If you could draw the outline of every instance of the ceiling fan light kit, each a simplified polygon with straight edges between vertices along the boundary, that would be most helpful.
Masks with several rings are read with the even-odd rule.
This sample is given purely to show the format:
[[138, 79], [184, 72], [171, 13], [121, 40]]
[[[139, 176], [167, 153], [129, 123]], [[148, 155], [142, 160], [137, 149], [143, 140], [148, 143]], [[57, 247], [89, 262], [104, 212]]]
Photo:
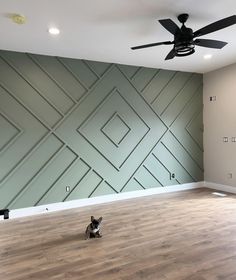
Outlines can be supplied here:
[[231, 16], [220, 20], [206, 26], [194, 32], [191, 28], [186, 27], [185, 24], [189, 16], [187, 13], [178, 15], [178, 19], [182, 25], [179, 29], [175, 22], [170, 19], [165, 19], [159, 20], [160, 24], [167, 30], [174, 35], [174, 41], [167, 41], [154, 43], [132, 47], [130, 48], [133, 50], [145, 48], [152, 47], [160, 45], [174, 45], [172, 49], [168, 54], [165, 59], [166, 60], [172, 59], [176, 56], [179, 57], [191, 55], [195, 52], [195, 45], [203, 47], [219, 49], [223, 48], [227, 43], [222, 41], [207, 39], [198, 39], [198, 37], [211, 33], [230, 26], [236, 23], [236, 15]]

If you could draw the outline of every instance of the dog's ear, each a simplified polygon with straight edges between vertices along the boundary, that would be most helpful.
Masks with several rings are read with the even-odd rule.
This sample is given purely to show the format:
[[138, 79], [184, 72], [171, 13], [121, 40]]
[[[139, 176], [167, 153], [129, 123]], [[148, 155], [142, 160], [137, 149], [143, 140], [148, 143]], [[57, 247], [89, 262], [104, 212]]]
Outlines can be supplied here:
[[94, 216], [91, 216], [91, 222], [93, 222], [94, 218], [95, 220]]
[[101, 216], [98, 220], [98, 221], [100, 224], [103, 218]]

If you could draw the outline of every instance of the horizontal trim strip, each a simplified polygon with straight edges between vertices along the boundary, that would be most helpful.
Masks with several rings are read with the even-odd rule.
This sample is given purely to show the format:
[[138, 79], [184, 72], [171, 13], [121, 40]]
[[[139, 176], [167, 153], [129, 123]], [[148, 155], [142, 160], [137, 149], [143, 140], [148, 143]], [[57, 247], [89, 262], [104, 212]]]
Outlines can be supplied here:
[[194, 189], [204, 187], [204, 182], [193, 182], [195, 183], [190, 183], [178, 185], [175, 185], [164, 187], [151, 188], [143, 190], [134, 191], [115, 194], [106, 195], [97, 197], [88, 198], [75, 200], [38, 206], [11, 210], [9, 214], [9, 218], [12, 219], [48, 213], [51, 212], [60, 211], [74, 208], [78, 208], [91, 205], [95, 205], [105, 203], [122, 200], [135, 198], [152, 195], [157, 194], [162, 194], [172, 192], [176, 192], [186, 190]]
[[205, 181], [204, 183], [204, 187], [211, 189], [218, 190], [223, 191], [221, 192], [226, 192], [236, 194], [236, 187], [231, 186], [227, 185], [220, 184], [216, 183], [210, 182]]

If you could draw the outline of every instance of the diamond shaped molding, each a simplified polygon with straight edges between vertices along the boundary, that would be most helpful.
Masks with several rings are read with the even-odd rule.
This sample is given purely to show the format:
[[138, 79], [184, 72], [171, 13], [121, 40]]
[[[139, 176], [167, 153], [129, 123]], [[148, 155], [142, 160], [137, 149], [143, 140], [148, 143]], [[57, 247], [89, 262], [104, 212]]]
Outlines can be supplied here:
[[[69, 144], [75, 152], [86, 158], [86, 162], [94, 168], [109, 184], [113, 186], [115, 190], [120, 191], [156, 144], [160, 139], [166, 130], [165, 126], [157, 116], [124, 76], [115, 66], [87, 97], [56, 131], [60, 138]], [[101, 131], [107, 121], [116, 112], [121, 116], [130, 130], [118, 147], [109, 141]]]
[[120, 116], [115, 112], [112, 116], [105, 124], [101, 129], [101, 132], [117, 147], [119, 146], [122, 141], [123, 141], [130, 131], [131, 130], [130, 128]]
[[[202, 75], [197, 74], [113, 64], [4, 51], [0, 51], [0, 135], [0, 208], [8, 207], [12, 209], [109, 194], [185, 183], [203, 180], [202, 116]], [[66, 186], [70, 186], [70, 193], [66, 192]], [[175, 178], [170, 177], [174, 172]]]
[[[128, 101], [115, 89], [106, 95], [101, 105], [87, 117], [86, 121], [80, 125], [80, 126], [77, 130], [81, 136], [83, 136], [92, 146], [102, 156], [118, 170], [120, 169], [132, 153], [133, 153], [140, 142], [146, 135], [149, 132], [150, 128], [142, 119], [138, 114], [137, 111], [134, 111]], [[128, 132], [128, 128], [130, 128], [129, 135], [122, 134], [119, 140], [124, 140], [118, 145], [114, 145], [113, 141], [102, 133], [101, 132], [103, 126], [106, 120], [110, 115], [114, 115], [117, 111], [122, 115], [126, 122], [127, 129], [126, 134]], [[86, 149], [92, 149], [89, 145]], [[122, 127], [124, 128], [124, 122]], [[115, 133], [113, 134], [117, 134], [115, 129]], [[98, 91], [98, 95], [101, 96], [99, 93]], [[126, 136], [126, 139], [123, 138]]]

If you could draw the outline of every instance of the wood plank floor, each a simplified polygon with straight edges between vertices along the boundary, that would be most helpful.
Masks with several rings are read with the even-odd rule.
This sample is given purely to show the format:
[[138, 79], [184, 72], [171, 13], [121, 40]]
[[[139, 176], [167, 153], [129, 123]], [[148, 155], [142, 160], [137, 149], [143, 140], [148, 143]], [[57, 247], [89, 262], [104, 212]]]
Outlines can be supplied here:
[[[75, 209], [59, 212], [12, 220], [0, 221], [0, 280], [55, 279], [85, 280], [89, 279], [100, 280], [137, 280], [141, 279], [150, 280], [211, 280], [219, 279], [236, 280], [236, 196], [217, 197], [211, 194], [213, 190], [203, 189], [152, 196]], [[103, 216], [103, 237], [99, 239], [84, 240], [84, 232], [92, 214], [96, 217]]]

